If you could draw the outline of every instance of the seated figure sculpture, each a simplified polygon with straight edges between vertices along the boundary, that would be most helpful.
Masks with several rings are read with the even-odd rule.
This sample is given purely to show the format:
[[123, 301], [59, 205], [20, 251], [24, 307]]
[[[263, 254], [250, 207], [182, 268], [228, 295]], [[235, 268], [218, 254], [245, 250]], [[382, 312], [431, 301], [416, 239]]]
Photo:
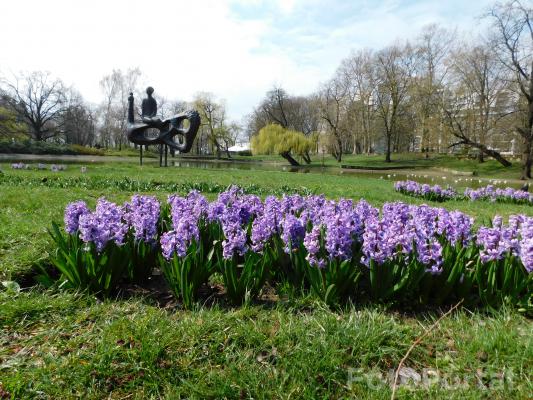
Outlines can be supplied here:
[[[154, 90], [151, 86], [146, 89], [148, 97], [143, 99], [141, 109], [142, 113], [141, 117], [142, 123], [136, 123], [134, 117], [134, 98], [131, 92], [128, 98], [128, 115], [127, 136], [129, 141], [139, 145], [166, 145], [172, 149], [181, 153], [185, 153], [189, 152], [200, 125], [200, 117], [197, 111], [192, 110], [184, 112], [163, 120], [157, 117], [157, 102], [152, 96]], [[160, 130], [158, 136], [154, 137], [147, 135], [149, 129], [154, 129]], [[189, 123], [188, 128], [183, 128], [183, 121], [188, 119]], [[180, 136], [182, 140], [176, 141], [174, 136]]]
[[149, 86], [146, 91], [148, 97], [142, 100], [142, 104], [141, 108], [142, 114], [142, 121], [147, 124], [157, 127], [161, 126], [162, 122], [160, 118], [157, 117], [157, 104], [156, 100], [152, 96], [154, 89]]

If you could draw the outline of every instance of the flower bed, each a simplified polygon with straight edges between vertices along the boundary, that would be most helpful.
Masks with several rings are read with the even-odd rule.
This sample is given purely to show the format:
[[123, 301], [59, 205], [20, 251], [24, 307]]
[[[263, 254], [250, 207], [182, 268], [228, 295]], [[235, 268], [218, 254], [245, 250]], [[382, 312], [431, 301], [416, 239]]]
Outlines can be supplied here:
[[[12, 169], [24, 169], [28, 170], [32, 169], [41, 170], [46, 170], [47, 168], [46, 164], [41, 163], [35, 164], [25, 164], [21, 162], [17, 162], [19, 163], [12, 163], [11, 166]], [[49, 167], [52, 172], [64, 171], [68, 168], [67, 167], [66, 165], [59, 165], [53, 164]]]
[[12, 169], [28, 169], [29, 167], [29, 165], [21, 162], [17, 163], [12, 163], [11, 166]]
[[533, 195], [526, 191], [518, 190], [508, 187], [504, 189], [496, 188], [492, 185], [486, 185], [488, 186], [477, 189], [473, 189], [469, 188], [465, 189], [464, 196], [472, 201], [481, 200], [487, 200], [493, 202], [505, 202], [521, 204], [533, 204]]
[[526, 204], [533, 205], [533, 195], [526, 191], [518, 190], [508, 187], [504, 189], [497, 188], [492, 185], [476, 189], [466, 188], [463, 195], [458, 194], [452, 187], [443, 188], [438, 185], [431, 186], [427, 184], [423, 184], [413, 181], [408, 180], [406, 181], [397, 181], [394, 185], [395, 190], [409, 196], [422, 198], [433, 201], [444, 201], [452, 199], [461, 200], [467, 199], [472, 201], [483, 200], [494, 202], [500, 202], [520, 204]]
[[438, 185], [420, 184], [415, 181], [408, 180], [406, 181], [397, 181], [394, 186], [395, 190], [410, 196], [423, 198], [427, 200], [440, 202], [455, 198], [457, 197], [457, 193], [450, 187], [444, 188]]
[[395, 301], [439, 304], [463, 298], [468, 302], [496, 305], [507, 299], [516, 304], [528, 304], [533, 285], [533, 218], [520, 215], [511, 217], [507, 226], [497, 216], [492, 227], [481, 227], [475, 233], [472, 219], [463, 213], [425, 205], [417, 206], [397, 202], [385, 204], [381, 211], [362, 200], [358, 202], [342, 199], [337, 202], [321, 196], [269, 196], [263, 201], [255, 195], [246, 195], [239, 188], [233, 187], [218, 196], [217, 200], [209, 202], [195, 190], [184, 197], [172, 195], [164, 205], [151, 196], [135, 196], [122, 207], [101, 199], [93, 212], [82, 202], [68, 204], [65, 214], [65, 234], [55, 224], [52, 235], [59, 248], [53, 260], [65, 279], [75, 286], [110, 294], [121, 279], [143, 281], [155, 266], [161, 269], [170, 287], [186, 307], [191, 307], [197, 298], [199, 289], [215, 273], [221, 274], [228, 299], [237, 304], [258, 295], [267, 281], [273, 286], [278, 284], [313, 293], [329, 304], [338, 304], [350, 299], [354, 301]]

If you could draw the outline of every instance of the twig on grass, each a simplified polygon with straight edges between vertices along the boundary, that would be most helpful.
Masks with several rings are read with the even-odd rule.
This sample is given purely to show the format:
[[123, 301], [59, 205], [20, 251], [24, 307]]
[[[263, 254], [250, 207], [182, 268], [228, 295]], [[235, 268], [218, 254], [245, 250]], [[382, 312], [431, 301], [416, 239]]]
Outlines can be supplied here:
[[463, 303], [464, 299], [462, 299], [452, 307], [444, 314], [435, 321], [430, 327], [426, 329], [424, 333], [415, 340], [399, 363], [395, 373], [393, 385], [392, 390], [391, 400], [394, 400], [396, 392], [398, 379], [399, 377], [400, 371], [404, 363], [407, 359], [414, 348], [432, 331], [437, 327], [442, 320], [448, 316]]

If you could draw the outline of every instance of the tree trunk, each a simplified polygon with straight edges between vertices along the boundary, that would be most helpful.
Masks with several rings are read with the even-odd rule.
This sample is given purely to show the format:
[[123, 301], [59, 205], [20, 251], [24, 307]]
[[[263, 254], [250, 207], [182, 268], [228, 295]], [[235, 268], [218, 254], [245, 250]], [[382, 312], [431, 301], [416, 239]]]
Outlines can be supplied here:
[[524, 138], [524, 149], [522, 157], [523, 163], [521, 177], [522, 180], [531, 179], [532, 177], [531, 172], [533, 161], [532, 146], [532, 142], [529, 138]]
[[387, 134], [387, 142], [386, 153], [386, 157], [385, 161], [387, 162], [391, 162], [391, 134]]
[[286, 151], [288, 152], [283, 152], [279, 154], [284, 158], [293, 166], [300, 166], [300, 163], [293, 158], [290, 153], [290, 152]]
[[336, 151], [335, 157], [338, 163], [342, 161], [342, 152], [343, 154], [342, 146], [342, 142], [339, 137], [337, 137], [337, 141], [338, 151]]
[[311, 163], [311, 159], [309, 154], [308, 152], [304, 152], [306, 153], [302, 154], [302, 157], [307, 164], [310, 164]]
[[471, 141], [465, 141], [465, 144], [472, 146], [480, 150], [480, 153], [484, 153], [488, 156], [493, 158], [505, 167], [509, 167], [513, 164], [506, 159], [498, 152], [494, 150], [487, 148], [485, 145], [481, 144]]
[[531, 179], [532, 177], [531, 171], [533, 162], [533, 60], [531, 66], [531, 70], [529, 78], [529, 91], [528, 106], [527, 125], [526, 129], [518, 129], [520, 133], [524, 140], [524, 146], [522, 159], [523, 161], [521, 179]]

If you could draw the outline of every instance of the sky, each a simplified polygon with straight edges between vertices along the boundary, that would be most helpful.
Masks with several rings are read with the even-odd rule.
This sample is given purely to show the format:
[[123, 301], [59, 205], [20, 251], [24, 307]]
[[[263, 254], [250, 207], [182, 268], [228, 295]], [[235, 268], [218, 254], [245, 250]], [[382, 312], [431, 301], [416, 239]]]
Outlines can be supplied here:
[[228, 117], [237, 121], [252, 111], [268, 90], [279, 84], [292, 95], [306, 95], [316, 90], [320, 83], [330, 79], [342, 60], [353, 50], [368, 48], [380, 49], [399, 39], [414, 39], [425, 25], [435, 23], [473, 35], [479, 32], [484, 23], [479, 17], [493, 4], [494, 0], [270, 0], [97, 0], [86, 1], [64, 0], [19, 0], [3, 2], [1, 9], [0, 40], [0, 74], [8, 79], [21, 72], [46, 71], [75, 87], [87, 101], [97, 104], [104, 99], [98, 82], [114, 69], [140, 68], [143, 74], [142, 84], [155, 87], [154, 96], [190, 101], [196, 92], [210, 92], [226, 103]]

